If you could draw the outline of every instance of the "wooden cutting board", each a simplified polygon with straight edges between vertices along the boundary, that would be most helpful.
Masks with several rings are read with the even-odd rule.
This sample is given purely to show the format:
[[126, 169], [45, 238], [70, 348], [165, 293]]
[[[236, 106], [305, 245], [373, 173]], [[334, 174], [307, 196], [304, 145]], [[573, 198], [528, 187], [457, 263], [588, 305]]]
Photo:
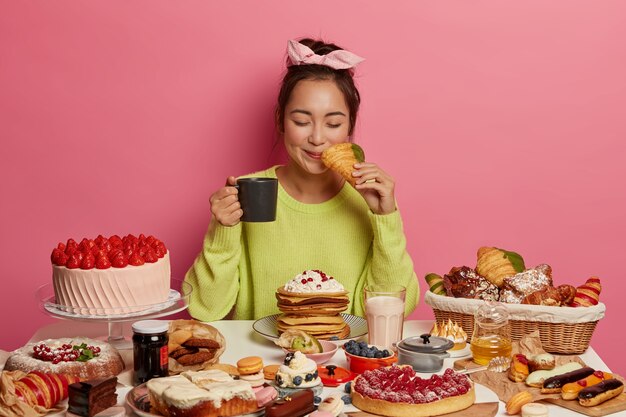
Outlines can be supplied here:
[[[452, 413], [446, 414], [445, 413], [445, 417], [492, 417], [496, 415], [498, 410], [499, 404], [498, 402], [491, 402], [487, 403], [478, 403], [473, 405], [467, 409]], [[352, 412], [346, 413], [347, 416], [352, 417], [380, 417], [380, 416], [361, 411], [357, 412]]]
[[546, 399], [542, 400], [577, 412], [583, 414], [594, 417], [599, 417], [626, 410], [626, 393], [623, 393], [618, 396], [599, 405], [591, 407], [584, 407], [580, 405], [578, 401], [568, 401], [560, 399]]
[[[612, 414], [617, 412], [626, 410], [626, 392], [597, 406], [591, 407], [582, 407], [579, 402], [575, 400], [570, 401], [559, 398], [548, 398], [545, 394], [541, 394], [538, 388], [525, 387], [526, 390], [532, 393], [536, 401], [544, 401], [592, 417], [600, 417]], [[470, 357], [469, 359], [457, 360], [454, 364], [454, 368], [458, 370], [477, 367]], [[614, 377], [624, 381], [622, 377], [614, 374]], [[493, 389], [496, 387], [489, 387]]]

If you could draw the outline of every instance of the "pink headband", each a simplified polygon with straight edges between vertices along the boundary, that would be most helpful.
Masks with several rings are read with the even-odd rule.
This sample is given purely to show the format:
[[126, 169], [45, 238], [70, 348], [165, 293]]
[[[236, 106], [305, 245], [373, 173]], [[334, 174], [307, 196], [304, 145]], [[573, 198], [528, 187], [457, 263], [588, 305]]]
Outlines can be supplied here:
[[326, 66], [335, 69], [346, 69], [353, 68], [358, 64], [364, 60], [364, 59], [346, 50], [336, 50], [324, 55], [317, 55], [308, 47], [294, 40], [289, 40], [288, 45], [288, 55], [290, 62], [287, 66], [296, 65], [301, 65], [314, 64]]

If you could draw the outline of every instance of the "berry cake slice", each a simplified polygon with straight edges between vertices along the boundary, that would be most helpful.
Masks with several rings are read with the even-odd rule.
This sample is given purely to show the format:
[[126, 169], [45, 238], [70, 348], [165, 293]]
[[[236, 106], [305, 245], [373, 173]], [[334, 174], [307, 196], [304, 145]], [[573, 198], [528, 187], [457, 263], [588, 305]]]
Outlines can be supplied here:
[[470, 379], [466, 376], [455, 372], [451, 369], [447, 369], [443, 375], [433, 375], [428, 379], [419, 378], [411, 367], [406, 365], [387, 367], [365, 372], [356, 378], [351, 387], [352, 404], [366, 412], [392, 417], [425, 417], [436, 416], [466, 409], [475, 403], [475, 389]]

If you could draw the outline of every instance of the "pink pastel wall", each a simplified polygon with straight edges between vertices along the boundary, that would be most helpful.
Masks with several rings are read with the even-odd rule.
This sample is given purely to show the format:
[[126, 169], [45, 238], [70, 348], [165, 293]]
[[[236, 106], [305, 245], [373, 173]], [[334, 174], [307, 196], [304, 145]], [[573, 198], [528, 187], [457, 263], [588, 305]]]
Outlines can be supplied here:
[[[585, 2], [568, 0], [511, 2], [317, 1], [313, 3], [270, 1], [35, 1], [3, 2], [0, 12], [0, 136], [2, 143], [0, 171], [0, 258], [3, 268], [0, 298], [0, 349], [20, 347], [49, 317], [39, 311], [33, 294], [37, 287], [50, 282], [49, 252], [58, 241], [101, 234], [151, 233], [163, 239], [171, 250], [174, 277], [181, 279], [199, 249], [209, 218], [208, 196], [230, 175], [241, 175], [264, 167], [278, 159], [273, 147], [272, 114], [287, 39], [305, 35], [334, 40], [368, 59], [357, 71], [363, 102], [357, 137], [370, 158], [394, 174], [410, 250], [420, 282], [426, 272], [446, 273], [452, 265], [475, 265], [475, 251], [482, 245], [492, 245], [522, 252], [528, 264], [550, 263], [557, 283], [581, 284], [590, 274], [602, 277], [607, 315], [598, 325], [592, 344], [614, 371], [625, 373], [620, 332], [626, 312], [624, 274], [626, 146], [626, 4], [620, 1]], [[431, 309], [422, 302], [413, 317], [432, 318]]]

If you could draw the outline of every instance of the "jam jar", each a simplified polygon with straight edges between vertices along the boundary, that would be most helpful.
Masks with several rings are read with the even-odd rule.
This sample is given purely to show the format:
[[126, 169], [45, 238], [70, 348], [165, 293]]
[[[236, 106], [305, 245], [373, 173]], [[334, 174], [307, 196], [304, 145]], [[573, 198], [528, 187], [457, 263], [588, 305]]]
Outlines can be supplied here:
[[512, 352], [511, 330], [509, 320], [509, 312], [504, 304], [497, 302], [486, 302], [475, 311], [474, 318], [474, 326], [470, 346], [474, 362], [481, 365], [486, 365], [495, 357], [510, 357]]
[[135, 322], [132, 326], [133, 332], [133, 348], [134, 368], [133, 381], [134, 385], [139, 385], [153, 378], [168, 376], [168, 331], [169, 325], [168, 321], [154, 320], [144, 320]]

